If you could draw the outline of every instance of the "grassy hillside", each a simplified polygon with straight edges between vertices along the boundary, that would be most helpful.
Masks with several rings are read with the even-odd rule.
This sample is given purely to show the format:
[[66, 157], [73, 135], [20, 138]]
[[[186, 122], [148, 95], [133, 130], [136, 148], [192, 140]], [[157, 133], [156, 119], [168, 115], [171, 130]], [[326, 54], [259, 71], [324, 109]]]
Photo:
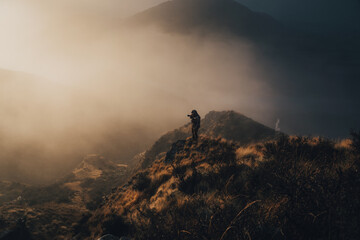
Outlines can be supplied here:
[[[203, 133], [197, 143], [189, 137], [173, 141], [169, 148], [159, 155], [146, 167], [137, 171], [125, 181], [125, 166], [120, 166], [98, 155], [88, 155], [69, 176], [50, 186], [34, 188], [27, 186], [18, 186], [22, 188], [21, 197], [4, 203], [0, 207], [0, 235], [10, 229], [19, 229], [17, 223], [19, 218], [25, 218], [26, 222], [20, 226], [23, 232], [28, 232], [35, 239], [95, 239], [106, 234], [129, 237], [133, 239], [356, 239], [359, 234], [360, 213], [360, 133], [352, 133], [352, 139], [335, 142], [320, 138], [291, 137], [284, 135], [273, 136], [273, 131], [239, 114], [232, 112], [212, 112], [203, 119]], [[240, 136], [235, 134], [238, 126], [241, 122], [263, 131], [269, 130], [268, 134], [252, 131], [253, 141], [244, 134]], [[177, 136], [178, 130], [168, 134], [167, 141], [172, 142], [170, 136]], [[21, 192], [12, 192], [15, 197]], [[5, 189], [11, 185], [3, 183]], [[220, 137], [226, 135], [229, 139]]]
[[226, 140], [202, 137], [198, 143], [193, 143], [190, 139], [176, 141], [168, 153], [157, 160], [148, 168], [136, 173], [129, 182], [108, 196], [102, 207], [98, 209], [78, 233], [78, 239], [89, 239], [109, 233], [119, 236], [127, 235], [134, 239], [357, 239], [359, 234], [360, 186], [359, 135], [355, 134], [352, 142], [348, 140], [337, 143], [325, 139], [281, 136], [277, 140], [240, 147]]

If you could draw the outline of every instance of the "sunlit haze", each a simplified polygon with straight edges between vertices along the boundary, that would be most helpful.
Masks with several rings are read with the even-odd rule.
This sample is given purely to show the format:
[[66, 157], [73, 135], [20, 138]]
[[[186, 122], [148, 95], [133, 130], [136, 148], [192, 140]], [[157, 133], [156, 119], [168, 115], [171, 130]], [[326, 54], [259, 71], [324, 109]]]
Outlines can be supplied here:
[[[0, 7], [0, 173], [4, 178], [19, 180], [25, 178], [35, 182], [60, 176], [73, 167], [88, 153], [99, 153], [117, 162], [129, 162], [135, 154], [145, 150], [162, 134], [188, 122], [185, 114], [196, 108], [202, 117], [211, 110], [235, 110], [274, 129], [277, 120], [281, 119], [280, 129], [292, 133], [315, 134], [332, 131], [343, 134], [354, 120], [342, 128], [334, 129], [338, 122], [321, 123], [323, 116], [335, 116], [334, 109], [340, 109], [341, 114], [353, 115], [353, 106], [348, 104], [350, 100], [339, 95], [335, 99], [330, 97], [338, 89], [335, 84], [324, 90], [322, 86], [329, 76], [338, 76], [326, 69], [327, 73], [322, 75], [324, 61], [327, 57], [296, 58], [289, 53], [290, 62], [280, 59], [272, 61], [273, 49], [264, 47], [265, 54], [250, 39], [233, 37], [231, 33], [207, 36], [200, 34], [184, 34], [174, 31], [165, 31], [158, 26], [150, 25], [143, 28], [133, 28], [123, 20], [165, 1], [158, 0], [77, 0], [1, 0]], [[354, 75], [349, 75], [349, 84], [343, 84], [344, 89], [354, 89], [350, 83]], [[351, 67], [340, 65], [338, 73]], [[320, 79], [319, 84], [314, 84], [312, 79]], [[324, 95], [317, 95], [320, 88]], [[313, 124], [311, 117], [318, 121]]]
[[[0, 2], [0, 68], [22, 73], [8, 73], [1, 80], [1, 104], [2, 158], [0, 162], [30, 176], [34, 173], [43, 177], [49, 173], [60, 174], [54, 163], [70, 167], [85, 154], [116, 148], [118, 161], [128, 161], [131, 155], [143, 149], [163, 133], [186, 123], [186, 114], [195, 107], [202, 115], [213, 109], [235, 109], [260, 118], [267, 111], [271, 111], [271, 102], [258, 95], [266, 89], [256, 79], [259, 75], [253, 68], [254, 60], [251, 44], [213, 39], [205, 41], [191, 37], [163, 33], [155, 28], [149, 28], [143, 31], [124, 30], [121, 26], [121, 19], [158, 3], [158, 1], [89, 1], [32, 1], [8, 0]], [[33, 172], [33, 167], [43, 165], [43, 169]], [[129, 152], [128, 144], [137, 146]], [[236, 45], [236, 52], [229, 47]], [[7, 172], [8, 177], [12, 177], [11, 172]]]

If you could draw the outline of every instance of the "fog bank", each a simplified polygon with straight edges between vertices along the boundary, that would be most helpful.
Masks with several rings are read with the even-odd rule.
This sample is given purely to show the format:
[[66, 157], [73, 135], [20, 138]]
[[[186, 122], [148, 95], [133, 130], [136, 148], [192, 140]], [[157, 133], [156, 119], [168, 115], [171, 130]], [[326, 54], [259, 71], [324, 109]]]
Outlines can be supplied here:
[[[1, 31], [0, 49], [4, 53], [0, 58], [0, 67], [23, 72], [1, 71], [1, 87], [0, 112], [2, 119], [0, 124], [1, 138], [0, 146], [1, 150], [0, 162], [2, 178], [23, 181], [41, 182], [51, 180], [66, 173], [80, 161], [83, 156], [89, 153], [100, 153], [115, 161], [126, 162], [136, 153], [144, 150], [163, 133], [187, 122], [186, 114], [196, 108], [203, 117], [210, 110], [234, 109], [261, 120], [271, 109], [269, 90], [264, 82], [258, 81], [260, 74], [254, 67], [256, 60], [251, 43], [236, 41], [226, 37], [207, 39], [165, 33], [154, 27], [138, 30], [124, 28], [120, 22], [116, 22], [113, 17], [103, 13], [110, 9], [99, 9], [93, 13], [97, 2], [91, 2], [85, 10], [80, 7], [81, 2], [70, 5], [70, 1], [55, 2], [31, 1], [6, 1], [1, 4], [2, 14], [7, 9], [8, 16], [1, 15], [3, 19], [15, 19], [16, 21], [1, 21], [3, 27]], [[21, 10], [23, 14], [15, 16]], [[65, 12], [68, 6], [72, 8]]]

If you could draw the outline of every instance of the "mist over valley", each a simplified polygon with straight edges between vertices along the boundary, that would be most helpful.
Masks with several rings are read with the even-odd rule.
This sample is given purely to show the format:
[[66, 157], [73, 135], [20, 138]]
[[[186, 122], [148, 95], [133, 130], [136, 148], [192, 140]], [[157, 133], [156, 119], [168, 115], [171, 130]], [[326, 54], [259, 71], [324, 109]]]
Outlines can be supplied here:
[[360, 102], [358, 91], [360, 74], [360, 38], [357, 12], [360, 8], [359, 1], [335, 2], [286, 1], [278, 0], [273, 2], [237, 0], [179, 0], [87, 1], [5, 0], [0, 3], [0, 239], [26, 239], [97, 239], [110, 233], [116, 239], [126, 235], [132, 239], [147, 239], [161, 236], [165, 239], [259, 239], [307, 239], [332, 235], [340, 239], [352, 239], [356, 234], [357, 213], [360, 190], [358, 186]]

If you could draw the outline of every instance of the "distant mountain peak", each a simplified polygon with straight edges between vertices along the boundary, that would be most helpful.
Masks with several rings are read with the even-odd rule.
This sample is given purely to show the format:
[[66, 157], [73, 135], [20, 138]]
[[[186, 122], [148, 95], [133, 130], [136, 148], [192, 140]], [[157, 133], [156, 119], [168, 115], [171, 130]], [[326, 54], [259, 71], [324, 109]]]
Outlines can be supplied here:
[[266, 14], [254, 12], [245, 6], [233, 0], [176, 0], [163, 3], [135, 15], [126, 20], [126, 23], [138, 26], [142, 26], [157, 25], [165, 31], [183, 33], [202, 33], [216, 34], [229, 33], [240, 36], [253, 38], [266, 37], [282, 30], [282, 25], [270, 16]]

